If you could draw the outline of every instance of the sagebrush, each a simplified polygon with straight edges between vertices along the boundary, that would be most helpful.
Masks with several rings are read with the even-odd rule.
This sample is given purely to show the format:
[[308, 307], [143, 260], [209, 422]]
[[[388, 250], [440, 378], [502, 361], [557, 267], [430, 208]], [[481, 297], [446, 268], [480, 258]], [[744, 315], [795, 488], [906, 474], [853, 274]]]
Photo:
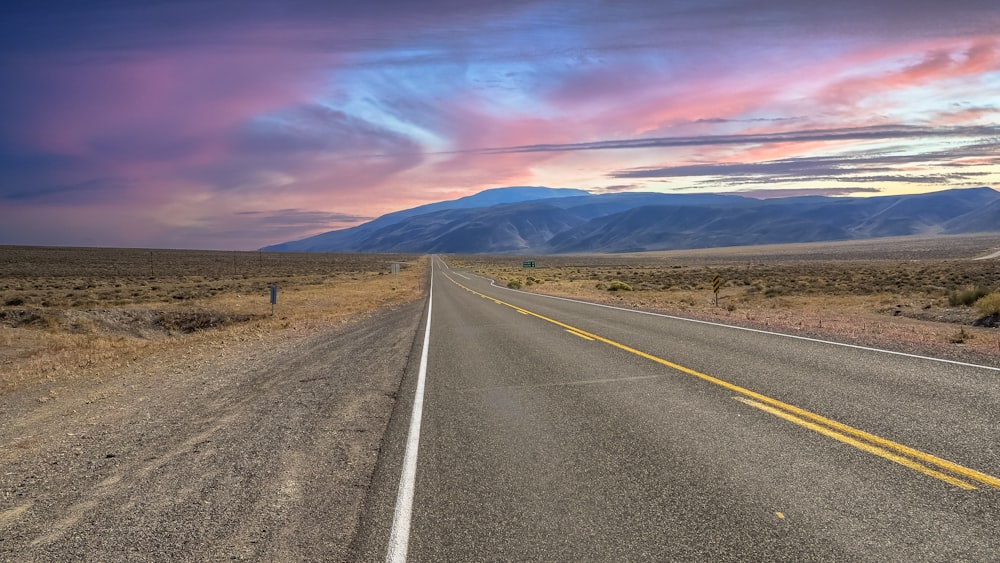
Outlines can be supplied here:
[[987, 316], [1000, 315], [1000, 292], [995, 292], [981, 298], [975, 302], [975, 308], [980, 315]]

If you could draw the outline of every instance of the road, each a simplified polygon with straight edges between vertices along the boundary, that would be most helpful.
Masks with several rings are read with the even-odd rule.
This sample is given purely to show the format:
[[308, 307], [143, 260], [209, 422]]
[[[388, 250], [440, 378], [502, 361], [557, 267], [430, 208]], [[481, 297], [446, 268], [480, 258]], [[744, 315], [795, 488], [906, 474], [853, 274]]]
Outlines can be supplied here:
[[354, 560], [465, 561], [747, 561], [1000, 561], [1000, 371], [996, 370], [550, 298], [501, 288], [434, 258], [432, 297], [417, 336], [424, 335], [422, 369], [412, 357], [388, 431], [351, 556]]
[[975, 258], [973, 259], [976, 260], [985, 260], [992, 259], [1000, 257], [1000, 251], [997, 251], [986, 255]]

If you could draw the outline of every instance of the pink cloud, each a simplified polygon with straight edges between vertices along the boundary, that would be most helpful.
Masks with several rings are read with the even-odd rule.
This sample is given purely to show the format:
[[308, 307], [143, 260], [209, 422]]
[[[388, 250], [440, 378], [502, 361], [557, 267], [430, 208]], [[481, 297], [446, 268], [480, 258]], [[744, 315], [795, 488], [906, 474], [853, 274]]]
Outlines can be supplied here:
[[818, 99], [823, 105], [842, 109], [852, 108], [862, 101], [874, 96], [929, 84], [978, 76], [983, 73], [1000, 69], [1000, 44], [993, 36], [967, 40], [939, 40], [935, 42], [893, 46], [889, 49], [882, 48], [862, 53], [849, 60], [858, 63], [859, 68], [872, 67], [878, 68], [894, 59], [921, 57], [920, 61], [896, 69], [847, 77], [827, 84], [818, 94]]
[[1000, 107], [970, 107], [953, 112], [938, 114], [936, 121], [943, 125], [959, 125], [971, 123], [977, 123], [986, 120], [990, 120], [997, 121], [997, 116], [1000, 116]]
[[307, 101], [320, 92], [322, 85], [321, 65], [298, 52], [244, 49], [220, 49], [203, 52], [137, 52], [94, 60], [96, 55], [41, 56], [30, 61], [37, 97], [25, 110], [30, 127], [21, 132], [25, 144], [36, 149], [59, 154], [86, 157], [125, 175], [147, 175], [187, 166], [216, 162], [232, 153], [229, 143], [232, 130], [254, 117]]
[[818, 153], [822, 151], [826, 151], [834, 147], [849, 145], [851, 142], [837, 141], [813, 141], [809, 142], [777, 143], [726, 148], [724, 153], [717, 148], [708, 148], [700, 153], [702, 161], [712, 161], [722, 163], [732, 163], [763, 162], [788, 159], [800, 156]]
[[[624, 68], [618, 70], [602, 68], [584, 77], [577, 77], [550, 102], [554, 106], [589, 107], [587, 122], [581, 127], [604, 136], [646, 136], [778, 131], [790, 127], [863, 126], [883, 123], [884, 119], [877, 106], [866, 107], [866, 111], [855, 111], [859, 103], [870, 102], [879, 96], [945, 81], [972, 78], [1000, 68], [1000, 43], [993, 37], [955, 39], [950, 38], [843, 48], [840, 52], [827, 53], [817, 47], [814, 58], [803, 54], [780, 61], [764, 55], [751, 69], [729, 62], [705, 65], [695, 71]], [[600, 104], [587, 98], [588, 89], [611, 102], [605, 111], [593, 110]], [[754, 121], [757, 116], [780, 118], [795, 117], [792, 121]], [[893, 61], [918, 59], [907, 65], [891, 69]], [[774, 64], [774, 72], [761, 72], [762, 65]]]

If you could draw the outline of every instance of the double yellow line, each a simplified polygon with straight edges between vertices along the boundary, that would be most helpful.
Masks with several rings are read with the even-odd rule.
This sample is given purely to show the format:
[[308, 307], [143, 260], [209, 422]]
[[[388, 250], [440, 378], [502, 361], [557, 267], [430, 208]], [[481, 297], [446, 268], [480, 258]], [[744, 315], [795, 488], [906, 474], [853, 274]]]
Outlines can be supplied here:
[[983, 485], [1000, 489], [1000, 479], [872, 434], [705, 374], [550, 318], [484, 294], [465, 286], [446, 275], [451, 282], [476, 295], [528, 315], [561, 327], [573, 334], [584, 339], [601, 342], [724, 388], [738, 394], [736, 400], [869, 453], [886, 459], [963, 489], [974, 490]]

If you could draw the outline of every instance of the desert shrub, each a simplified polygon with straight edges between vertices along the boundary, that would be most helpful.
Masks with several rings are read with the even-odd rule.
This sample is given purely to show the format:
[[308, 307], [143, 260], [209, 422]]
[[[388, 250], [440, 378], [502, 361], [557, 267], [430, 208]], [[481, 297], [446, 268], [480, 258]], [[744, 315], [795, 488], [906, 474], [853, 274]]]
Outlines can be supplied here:
[[39, 326], [44, 324], [44, 318], [39, 314], [33, 311], [25, 311], [0, 311], [0, 325], [16, 328], [26, 326]]
[[210, 311], [200, 311], [198, 312], [161, 312], [154, 321], [154, 325], [170, 331], [177, 331], [185, 333], [190, 333], [247, 322], [261, 317], [260, 315], [240, 314]]
[[956, 344], [962, 344], [966, 342], [969, 338], [969, 334], [963, 329], [965, 328], [960, 328], [959, 332], [956, 333], [949, 338], [949, 342]]
[[608, 286], [604, 283], [602, 282], [598, 282], [595, 286], [596, 289], [601, 290], [607, 290]]
[[970, 286], [962, 290], [952, 292], [949, 296], [949, 306], [973, 306], [977, 301], [986, 296], [990, 293], [988, 289], [980, 286]]
[[1000, 292], [996, 292], [984, 296], [977, 300], [974, 305], [978, 313], [984, 316], [1000, 315]]
[[521, 289], [522, 286], [522, 282], [518, 279], [514, 279], [507, 282], [507, 288], [514, 289]]
[[608, 285], [608, 291], [633, 291], [633, 287], [625, 282], [615, 280]]
[[20, 306], [25, 304], [25, 300], [20, 297], [15, 297], [9, 299], [5, 301], [4, 306]]

